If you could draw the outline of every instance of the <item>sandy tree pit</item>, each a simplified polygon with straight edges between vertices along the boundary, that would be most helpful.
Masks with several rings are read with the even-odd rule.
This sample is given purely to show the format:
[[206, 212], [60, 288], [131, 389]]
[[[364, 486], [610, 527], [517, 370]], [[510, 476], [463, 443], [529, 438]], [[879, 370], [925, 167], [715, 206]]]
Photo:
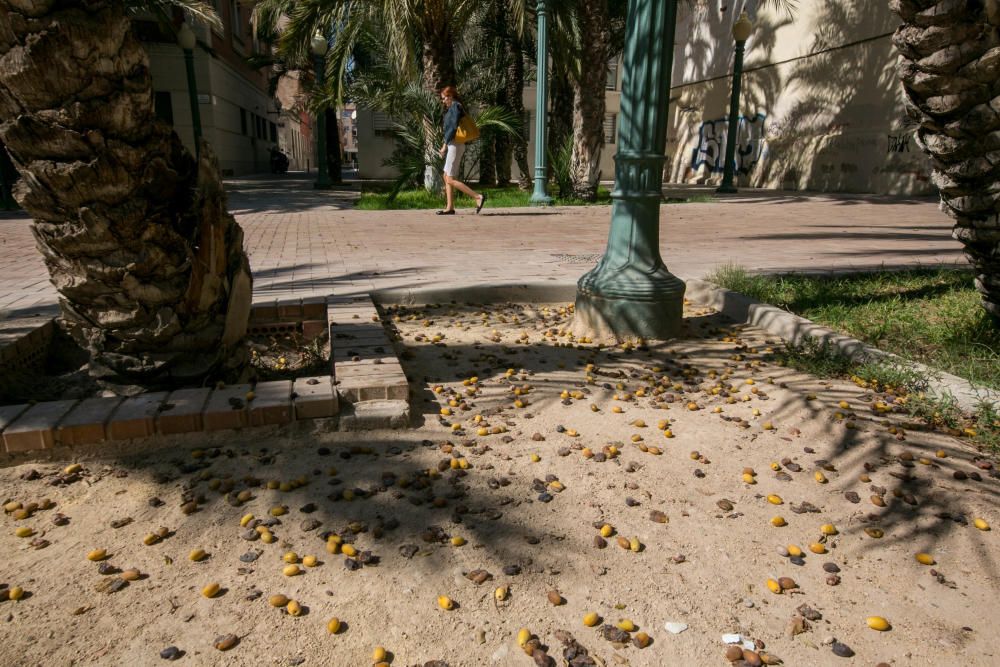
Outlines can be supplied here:
[[[397, 432], [291, 434], [253, 431], [207, 440], [199, 450], [179, 448], [129, 458], [81, 460], [78, 472], [66, 461], [22, 464], [0, 470], [5, 507], [0, 534], [0, 586], [24, 591], [20, 600], [0, 602], [0, 662], [7, 664], [159, 664], [159, 651], [175, 645], [182, 664], [369, 665], [377, 645], [388, 649], [393, 665], [541, 665], [543, 649], [560, 666], [568, 631], [597, 665], [728, 664], [722, 634], [740, 634], [759, 654], [791, 664], [996, 664], [989, 622], [1000, 613], [996, 531], [976, 529], [976, 518], [998, 526], [997, 484], [991, 464], [957, 438], [910, 429], [886, 397], [845, 382], [820, 382], [771, 362], [778, 342], [751, 328], [731, 326], [709, 311], [688, 305], [682, 338], [646, 349], [579, 349], [559, 334], [570, 316], [565, 307], [507, 305], [483, 307], [389, 308], [385, 316], [399, 331], [403, 363], [412, 381], [418, 428]], [[532, 658], [517, 643], [522, 627], [541, 644]], [[279, 594], [296, 603], [297, 617], [268, 603]], [[889, 631], [869, 629], [870, 616], [887, 619]], [[236, 640], [223, 654], [212, 645], [228, 634]], [[652, 640], [644, 649], [632, 643], [641, 631]], [[664, 629], [667, 622], [688, 625], [679, 635]], [[121, 580], [130, 567], [140, 570], [139, 579]], [[342, 626], [335, 635], [326, 628], [334, 616]], [[87, 560], [102, 548], [107, 560]]]

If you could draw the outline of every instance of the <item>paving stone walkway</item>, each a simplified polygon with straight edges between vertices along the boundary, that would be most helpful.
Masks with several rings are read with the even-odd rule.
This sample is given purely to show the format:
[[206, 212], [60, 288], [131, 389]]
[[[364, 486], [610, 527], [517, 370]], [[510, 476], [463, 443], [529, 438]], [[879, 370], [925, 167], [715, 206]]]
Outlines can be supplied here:
[[[254, 275], [254, 302], [291, 297], [362, 294], [374, 289], [420, 286], [441, 287], [460, 284], [573, 281], [592, 267], [606, 245], [610, 215], [608, 206], [501, 209], [486, 208], [478, 217], [466, 209], [451, 217], [434, 216], [433, 211], [354, 211], [358, 185], [318, 193], [300, 173], [283, 176], [252, 177], [227, 181], [231, 210], [244, 228]], [[722, 264], [734, 262], [754, 270], [833, 270], [963, 262], [960, 245], [950, 237], [951, 223], [932, 198], [919, 198], [764, 191], [748, 191], [715, 202], [667, 204], [661, 207], [661, 252], [670, 270], [683, 278], [703, 277]], [[11, 318], [53, 307], [57, 300], [24, 213], [0, 212], [0, 312]]]

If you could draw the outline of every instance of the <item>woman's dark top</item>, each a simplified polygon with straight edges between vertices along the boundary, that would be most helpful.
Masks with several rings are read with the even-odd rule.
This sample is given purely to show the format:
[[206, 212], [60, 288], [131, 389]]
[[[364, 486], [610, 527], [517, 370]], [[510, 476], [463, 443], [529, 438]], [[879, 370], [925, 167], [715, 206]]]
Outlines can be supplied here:
[[444, 139], [446, 144], [450, 144], [454, 142], [455, 135], [461, 118], [464, 114], [464, 110], [459, 102], [456, 99], [446, 111], [444, 117]]

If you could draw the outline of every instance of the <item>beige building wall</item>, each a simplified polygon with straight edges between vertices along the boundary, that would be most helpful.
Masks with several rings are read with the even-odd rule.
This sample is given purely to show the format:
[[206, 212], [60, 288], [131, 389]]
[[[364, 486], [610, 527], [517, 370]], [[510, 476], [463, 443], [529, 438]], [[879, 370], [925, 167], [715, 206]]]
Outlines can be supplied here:
[[[218, 158], [223, 175], [240, 175], [267, 171], [269, 167], [269, 148], [277, 143], [271, 141], [271, 123], [276, 125], [277, 115], [272, 100], [264, 93], [234, 71], [227, 63], [212, 57], [202, 49], [194, 49], [195, 75], [199, 97], [199, 110], [203, 136], [209, 141]], [[175, 130], [187, 148], [194, 153], [194, 135], [183, 52], [179, 47], [167, 44], [146, 44], [145, 48], [149, 54], [154, 91], [170, 93]], [[265, 123], [263, 133], [259, 133], [255, 116]], [[246, 130], [241, 117], [241, 108], [245, 118]]]
[[339, 112], [340, 120], [341, 142], [345, 156], [345, 162], [351, 162], [356, 159], [358, 150], [357, 143], [358, 134], [357, 129], [357, 111], [356, 106], [352, 103], [347, 103]]
[[396, 170], [383, 164], [392, 154], [395, 144], [391, 129], [391, 118], [384, 114], [367, 109], [358, 108], [356, 121], [357, 141], [358, 177], [366, 179], [394, 179], [397, 175]]
[[[928, 161], [913, 141], [914, 129], [905, 119], [896, 72], [897, 55], [891, 43], [891, 33], [899, 23], [886, 3], [857, 0], [799, 2], [794, 18], [773, 8], [754, 12], [753, 2], [748, 3], [756, 25], [746, 47], [736, 162], [739, 185], [780, 189], [911, 194], [932, 193]], [[731, 34], [737, 2], [721, 13], [715, 3], [700, 3], [680, 16], [671, 99], [667, 181], [691, 183], [718, 183], [723, 168], [734, 46]]]

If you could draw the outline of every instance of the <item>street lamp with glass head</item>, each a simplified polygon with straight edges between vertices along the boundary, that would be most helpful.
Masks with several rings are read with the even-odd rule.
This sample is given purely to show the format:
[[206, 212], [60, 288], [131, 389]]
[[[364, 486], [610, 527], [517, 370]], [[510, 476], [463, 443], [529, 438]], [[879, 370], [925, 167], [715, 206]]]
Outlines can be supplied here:
[[735, 152], [737, 138], [739, 114], [739, 101], [745, 44], [753, 29], [753, 24], [744, 10], [732, 27], [732, 34], [736, 44], [733, 73], [733, 80], [727, 132], [723, 180], [716, 191], [720, 193], [736, 193], [738, 189], [733, 185]]
[[[326, 115], [324, 110], [317, 110], [316, 118], [317, 134], [318, 177], [313, 187], [317, 189], [325, 189], [331, 187], [331, 181], [328, 173], [326, 139]], [[325, 67], [325, 56], [328, 52], [329, 46], [327, 38], [317, 31], [311, 40], [310, 47], [315, 59], [315, 74], [317, 89], [321, 89], [324, 85]]]
[[202, 133], [200, 114], [194, 67], [194, 49], [197, 42], [196, 35], [185, 21], [180, 26], [177, 32], [177, 41], [184, 54], [194, 138], [196, 156], [200, 155], [200, 144]]

